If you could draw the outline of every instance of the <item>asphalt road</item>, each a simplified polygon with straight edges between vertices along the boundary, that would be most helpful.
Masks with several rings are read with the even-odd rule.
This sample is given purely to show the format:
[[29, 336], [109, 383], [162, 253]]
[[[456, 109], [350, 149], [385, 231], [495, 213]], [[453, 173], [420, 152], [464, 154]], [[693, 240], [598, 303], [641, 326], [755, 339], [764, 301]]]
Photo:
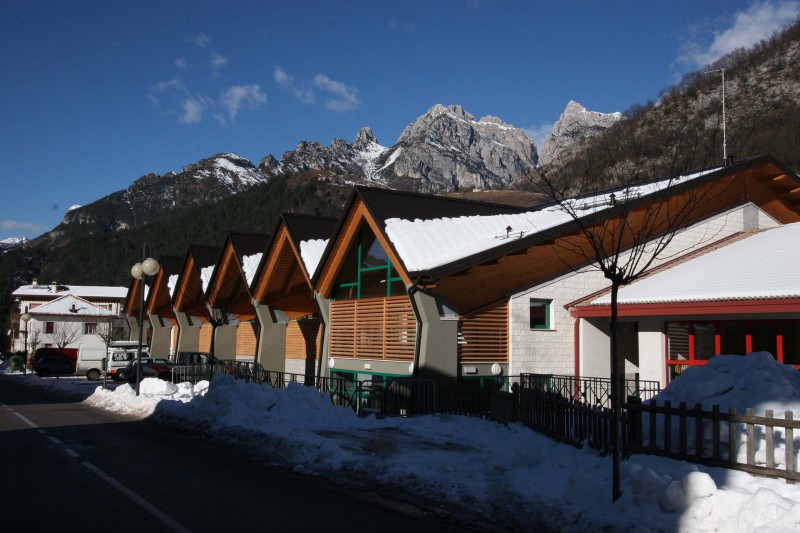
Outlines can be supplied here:
[[150, 532], [163, 531], [347, 531], [414, 532], [462, 530], [458, 525], [408, 504], [395, 502], [372, 491], [336, 484], [321, 478], [298, 474], [256, 458], [244, 456], [228, 445], [193, 435], [188, 435], [148, 421], [142, 421], [86, 406], [78, 401], [55, 398], [38, 389], [24, 387], [0, 375], [0, 529], [11, 532], [56, 531]]

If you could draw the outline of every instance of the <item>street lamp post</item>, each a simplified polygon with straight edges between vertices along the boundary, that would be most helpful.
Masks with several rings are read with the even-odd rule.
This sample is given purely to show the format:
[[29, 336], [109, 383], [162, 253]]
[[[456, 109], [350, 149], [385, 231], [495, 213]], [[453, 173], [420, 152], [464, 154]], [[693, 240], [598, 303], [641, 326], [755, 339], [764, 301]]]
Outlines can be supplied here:
[[24, 344], [25, 358], [23, 366], [23, 375], [26, 375], [27, 371], [28, 359], [28, 323], [31, 319], [31, 315], [26, 311], [19, 317], [23, 321], [25, 326], [24, 331]]
[[131, 276], [140, 281], [140, 303], [138, 323], [139, 328], [137, 349], [135, 391], [137, 397], [140, 393], [140, 385], [142, 373], [142, 365], [141, 360], [142, 352], [143, 330], [143, 310], [145, 303], [144, 291], [148, 276], [153, 276], [159, 271], [160, 267], [158, 261], [150, 257], [150, 245], [145, 243], [142, 247], [140, 258], [140, 262], [136, 263], [131, 269]]

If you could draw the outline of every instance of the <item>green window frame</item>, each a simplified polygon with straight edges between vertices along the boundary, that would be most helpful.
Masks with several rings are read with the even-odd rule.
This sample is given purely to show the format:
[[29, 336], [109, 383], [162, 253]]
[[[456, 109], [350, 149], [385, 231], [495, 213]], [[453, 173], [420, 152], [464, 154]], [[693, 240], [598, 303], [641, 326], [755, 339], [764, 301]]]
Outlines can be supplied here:
[[[347, 255], [346, 262], [356, 262], [355, 275], [355, 280], [340, 281], [336, 286], [335, 299], [358, 299], [383, 296], [388, 297], [401, 295], [406, 293], [402, 280], [393, 267], [388, 257], [384, 263], [374, 264], [370, 266], [365, 266], [365, 260], [376, 245], [386, 254], [373, 234], [363, 228], [358, 232], [357, 247]], [[385, 283], [386, 289], [385, 294], [370, 294], [365, 296], [365, 288], [374, 287], [375, 281], [373, 273], [378, 273], [378, 283]], [[396, 288], [399, 282], [401, 287], [392, 290], [393, 284]], [[382, 271], [386, 274], [381, 276]]]
[[548, 330], [552, 329], [551, 311], [552, 299], [540, 299], [530, 298], [530, 330]]

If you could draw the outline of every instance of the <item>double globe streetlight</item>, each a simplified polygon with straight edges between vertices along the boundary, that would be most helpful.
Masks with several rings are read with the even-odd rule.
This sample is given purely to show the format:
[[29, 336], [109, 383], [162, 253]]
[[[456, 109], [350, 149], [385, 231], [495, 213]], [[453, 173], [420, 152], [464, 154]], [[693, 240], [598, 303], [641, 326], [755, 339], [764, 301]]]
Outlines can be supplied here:
[[143, 322], [144, 318], [143, 311], [145, 303], [145, 295], [144, 295], [147, 278], [156, 275], [160, 269], [160, 265], [157, 260], [146, 256], [150, 255], [149, 249], [149, 245], [144, 244], [142, 250], [141, 256], [142, 260], [131, 267], [131, 274], [133, 278], [140, 281], [140, 303], [138, 323], [139, 328], [138, 339], [136, 365], [136, 381], [135, 392], [138, 397], [140, 393], [140, 385], [142, 373], [142, 360]]
[[28, 323], [32, 318], [30, 314], [27, 310], [27, 305], [26, 310], [20, 317], [21, 321], [24, 322], [25, 327], [24, 332], [24, 345], [25, 359], [23, 363], [23, 374], [26, 374], [29, 361], [28, 360], [29, 353], [28, 352]]

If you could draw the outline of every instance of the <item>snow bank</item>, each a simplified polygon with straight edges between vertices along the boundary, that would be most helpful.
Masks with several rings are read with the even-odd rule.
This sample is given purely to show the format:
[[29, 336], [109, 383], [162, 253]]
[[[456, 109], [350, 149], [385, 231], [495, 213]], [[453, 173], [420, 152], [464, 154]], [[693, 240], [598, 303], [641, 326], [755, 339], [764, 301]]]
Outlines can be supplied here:
[[[338, 475], [344, 473], [375, 481], [386, 491], [419, 495], [485, 516], [486, 524], [525, 530], [674, 532], [713, 531], [737, 532], [800, 531], [800, 487], [775, 479], [767, 479], [721, 468], [711, 468], [654, 456], [637, 455], [621, 463], [622, 497], [611, 505], [611, 459], [590, 451], [557, 443], [518, 424], [505, 426], [480, 419], [447, 415], [381, 419], [357, 417], [350, 409], [334, 406], [326, 395], [294, 383], [283, 389], [234, 380], [229, 376], [215, 376], [211, 382], [175, 385], [150, 378], [142, 380], [139, 398], [128, 384], [111, 391], [98, 387], [86, 402], [120, 413], [157, 417], [177, 427], [203, 428], [219, 438], [271, 453], [299, 472]], [[750, 400], [780, 405], [778, 393], [788, 393], [793, 373], [755, 353], [755, 357], [721, 358], [681, 376], [658, 398], [690, 402], [724, 398], [734, 404]], [[40, 386], [76, 387], [74, 382], [10, 374], [2, 377]], [[773, 392], [758, 399], [747, 379], [739, 379], [751, 373], [757, 386]]]

